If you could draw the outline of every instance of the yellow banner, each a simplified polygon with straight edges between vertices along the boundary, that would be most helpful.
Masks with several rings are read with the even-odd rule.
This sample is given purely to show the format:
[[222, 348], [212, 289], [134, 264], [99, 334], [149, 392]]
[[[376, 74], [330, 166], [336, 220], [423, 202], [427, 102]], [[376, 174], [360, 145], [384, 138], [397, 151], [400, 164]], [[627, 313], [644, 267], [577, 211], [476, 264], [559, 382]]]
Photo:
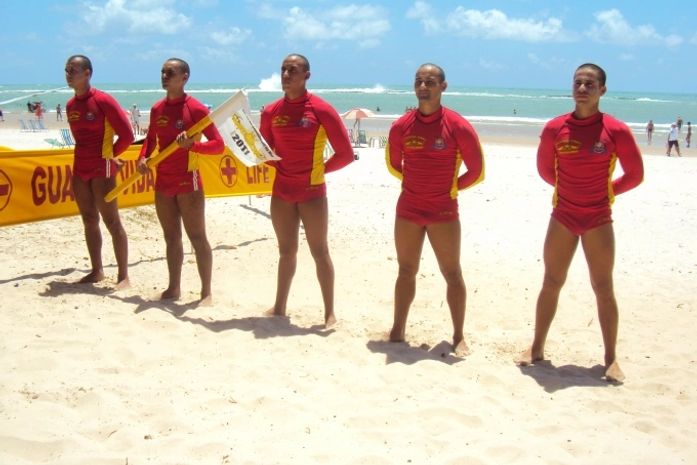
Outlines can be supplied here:
[[[72, 190], [73, 149], [51, 149], [24, 151], [0, 151], [0, 226], [4, 226], [79, 214]], [[271, 193], [275, 171], [272, 167], [261, 165], [247, 167], [236, 158], [227, 147], [222, 155], [200, 157], [200, 169], [207, 197], [261, 194]], [[154, 174], [141, 177], [118, 198], [119, 207], [130, 207], [152, 203], [154, 199]], [[141, 147], [134, 145], [118, 158], [125, 162], [117, 175], [119, 183], [136, 171], [136, 161]]]

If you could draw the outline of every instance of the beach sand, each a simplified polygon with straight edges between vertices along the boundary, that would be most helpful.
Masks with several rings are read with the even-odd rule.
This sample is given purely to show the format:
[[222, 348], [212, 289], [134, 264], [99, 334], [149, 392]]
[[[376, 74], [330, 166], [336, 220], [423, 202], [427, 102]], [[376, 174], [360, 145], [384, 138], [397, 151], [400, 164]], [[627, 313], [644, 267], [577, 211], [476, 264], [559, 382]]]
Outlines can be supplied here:
[[466, 335], [472, 354], [461, 360], [448, 353], [452, 330], [445, 298], [445, 285], [429, 245], [425, 246], [407, 329], [407, 344], [384, 343], [381, 336], [391, 325], [394, 281], [397, 269], [392, 233], [398, 182], [387, 173], [381, 149], [360, 148], [360, 160], [327, 177], [330, 212], [330, 248], [336, 272], [336, 308], [339, 324], [329, 332], [322, 329], [323, 311], [313, 264], [302, 230], [297, 272], [289, 300], [289, 319], [262, 317], [274, 300], [277, 250], [266, 196], [206, 200], [208, 236], [214, 251], [213, 308], [194, 309], [200, 286], [192, 252], [186, 243], [182, 299], [174, 304], [148, 300], [166, 286], [164, 242], [152, 205], [121, 211], [129, 237], [132, 289], [112, 294], [116, 266], [106, 230], [103, 255], [109, 280], [93, 286], [72, 284], [90, 268], [79, 217], [0, 228], [0, 290], [3, 304], [0, 316], [0, 464], [366, 464], [684, 464], [695, 463], [696, 356], [691, 344], [697, 329], [697, 252], [693, 244], [697, 221], [694, 180], [697, 176], [697, 159], [645, 156], [646, 182], [617, 199], [614, 213], [617, 248], [615, 283], [620, 310], [619, 361], [628, 379], [620, 386], [602, 381], [602, 339], [582, 251], [577, 251], [545, 350], [549, 361], [524, 369], [512, 360], [532, 341], [535, 302], [542, 277], [542, 244], [551, 208], [552, 190], [536, 175], [534, 138], [522, 143], [482, 136], [487, 171], [484, 183], [461, 193], [462, 263], [468, 291]]

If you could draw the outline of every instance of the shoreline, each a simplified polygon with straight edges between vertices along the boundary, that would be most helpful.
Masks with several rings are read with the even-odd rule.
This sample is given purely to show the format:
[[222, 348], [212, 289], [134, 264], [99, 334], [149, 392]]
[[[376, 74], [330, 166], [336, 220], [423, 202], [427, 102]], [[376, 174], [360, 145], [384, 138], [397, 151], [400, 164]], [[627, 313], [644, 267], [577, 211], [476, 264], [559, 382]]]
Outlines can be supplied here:
[[[46, 130], [42, 130], [33, 132], [20, 130], [20, 120], [35, 120], [35, 116], [27, 112], [5, 114], [5, 121], [0, 123], [0, 145], [16, 150], [58, 148], [45, 139], [52, 139], [61, 140], [59, 129], [69, 128], [65, 115], [63, 121], [56, 121], [55, 111], [45, 113], [43, 120]], [[536, 123], [513, 124], [487, 120], [485, 121], [470, 121], [480, 138], [480, 142], [484, 148], [490, 145], [516, 145], [537, 147], [544, 122]], [[377, 146], [378, 138], [387, 136], [394, 118], [380, 116], [361, 120], [361, 129], [365, 131], [367, 140]], [[635, 133], [635, 138], [643, 155], [665, 156], [665, 134], [655, 132], [653, 145], [647, 145], [645, 136], [639, 136]], [[680, 140], [681, 152], [683, 157], [693, 157], [697, 155], [694, 146], [685, 148], [683, 129]], [[345, 120], [347, 129], [353, 128], [353, 121]], [[253, 121], [258, 125], [258, 112], [253, 112]], [[147, 117], [141, 116], [141, 127], [147, 121]]]

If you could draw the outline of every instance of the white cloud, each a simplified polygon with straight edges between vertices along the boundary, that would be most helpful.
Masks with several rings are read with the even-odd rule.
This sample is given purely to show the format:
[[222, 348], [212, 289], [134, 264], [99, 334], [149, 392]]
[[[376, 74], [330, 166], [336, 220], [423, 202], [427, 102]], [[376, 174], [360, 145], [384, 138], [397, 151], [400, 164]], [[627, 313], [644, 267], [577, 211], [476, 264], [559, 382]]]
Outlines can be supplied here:
[[189, 28], [191, 21], [188, 17], [178, 12], [169, 6], [173, 3], [170, 1], [140, 0], [109, 0], [102, 5], [88, 3], [83, 18], [86, 24], [95, 32], [99, 33], [111, 26], [122, 28], [127, 32], [173, 34], [178, 33]]
[[529, 42], [540, 42], [564, 39], [564, 35], [562, 21], [556, 18], [548, 18], [544, 20], [538, 20], [526, 18], [510, 18], [502, 11], [493, 9], [484, 11], [468, 9], [460, 6], [450, 13], [446, 20], [448, 30], [466, 36], [489, 39], [508, 39]]
[[541, 62], [540, 58], [535, 54], [531, 52], [530, 51], [527, 55], [529, 61], [534, 64], [540, 64]]
[[350, 5], [343, 7], [335, 7], [317, 14], [305, 11], [299, 7], [292, 7], [284, 19], [284, 36], [289, 39], [311, 40], [319, 42], [339, 40], [355, 41], [362, 47], [374, 47], [380, 43], [380, 39], [390, 28], [389, 20], [385, 19], [386, 14], [382, 8], [366, 5]]
[[417, 20], [421, 22], [424, 28], [425, 32], [430, 34], [438, 32], [441, 28], [439, 21], [436, 19], [431, 7], [428, 3], [421, 1], [416, 1], [412, 7], [410, 7], [406, 14], [406, 18]]
[[697, 45], [697, 31], [690, 40], [690, 43], [693, 44]]
[[506, 68], [505, 67], [504, 65], [500, 63], [487, 60], [480, 58], [479, 61], [479, 66], [484, 69], [490, 71], [500, 71]]
[[633, 26], [627, 22], [620, 11], [616, 9], [601, 11], [594, 14], [597, 22], [591, 28], [587, 35], [598, 42], [625, 45], [654, 44], [663, 45], [670, 47], [674, 47], [679, 45], [684, 41], [681, 37], [673, 34], [665, 36], [660, 35], [652, 25], [645, 25]]
[[633, 54], [629, 53], [624, 53], [619, 55], [621, 56], [619, 57], [621, 61], [633, 61], [635, 60], [635, 56]]
[[251, 31], [247, 29], [241, 29], [237, 27], [232, 27], [227, 30], [221, 31], [215, 31], [211, 33], [211, 39], [216, 43], [220, 45], [226, 46], [231, 45], [237, 45], [243, 43], [247, 38], [251, 36]]

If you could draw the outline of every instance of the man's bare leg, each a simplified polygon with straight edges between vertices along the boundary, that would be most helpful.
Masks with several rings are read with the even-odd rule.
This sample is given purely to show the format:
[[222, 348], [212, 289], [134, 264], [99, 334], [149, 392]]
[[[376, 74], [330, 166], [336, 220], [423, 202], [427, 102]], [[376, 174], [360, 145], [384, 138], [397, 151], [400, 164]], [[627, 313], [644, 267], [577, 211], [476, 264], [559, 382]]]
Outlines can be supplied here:
[[212, 250], [206, 234], [205, 213], [205, 199], [203, 191], [195, 191], [185, 194], [181, 194], [177, 196], [177, 202], [181, 216], [184, 228], [195, 252], [198, 272], [201, 282], [201, 289], [199, 306], [210, 306], [213, 304], [212, 293], [212, 269], [213, 265]]
[[272, 196], [270, 207], [271, 217], [274, 230], [276, 234], [279, 250], [279, 255], [276, 296], [273, 308], [266, 312], [268, 315], [285, 316], [288, 296], [297, 265], [297, 258], [300, 218], [297, 205]]
[[103, 280], [105, 278], [101, 256], [102, 240], [101, 232], [99, 224], [100, 220], [99, 212], [96, 205], [96, 201], [89, 182], [86, 182], [78, 176], [73, 176], [72, 181], [75, 198], [83, 223], [85, 235], [85, 239], [91, 264], [91, 272], [78, 281], [80, 283], [95, 283]]
[[105, 202], [104, 197], [116, 184], [116, 178], [96, 178], [91, 181], [91, 187], [97, 208], [112, 238], [112, 243], [118, 268], [117, 283], [114, 290], [123, 290], [130, 287], [130, 283], [128, 275], [128, 240], [127, 235], [120, 219], [118, 204], [116, 199], [110, 202]]
[[418, 272], [420, 259], [426, 232], [425, 228], [402, 218], [397, 217], [395, 221], [394, 235], [397, 258], [399, 268], [394, 291], [395, 300], [394, 307], [394, 321], [389, 336], [390, 342], [403, 342], [405, 338], [405, 331], [409, 308], [415, 297], [416, 285], [416, 273]]
[[435, 254], [441, 272], [447, 283], [447, 290], [446, 295], [453, 325], [453, 351], [458, 356], [465, 356], [470, 353], [464, 337], [464, 326], [466, 307], [466, 288], [462, 273], [460, 261], [461, 233], [461, 226], [459, 220], [450, 222], [430, 224], [426, 228], [427, 235]]
[[611, 222], [602, 226], [589, 231], [582, 236], [581, 241], [588, 265], [591, 283], [596, 297], [599, 321], [602, 333], [605, 350], [604, 359], [606, 370], [605, 375], [607, 380], [619, 382], [623, 381], [625, 377], [616, 360], [616, 348], [619, 316], [614, 291], [613, 274], [615, 251], [614, 229]]
[[159, 192], [155, 192], [155, 203], [157, 215], [163, 230], [166, 247], [166, 254], [168, 270], [168, 287], [160, 296], [160, 300], [176, 300], [180, 298], [181, 294], [181, 273], [183, 261], [182, 227], [181, 222], [181, 217], [176, 197], [167, 196]]
[[543, 284], [537, 300], [534, 339], [531, 347], [522, 353], [515, 362], [519, 365], [525, 366], [544, 359], [544, 347], [550, 327], [556, 312], [560, 291], [565, 282], [570, 264], [578, 244], [578, 237], [574, 235], [565, 227], [554, 218], [550, 218], [548, 229], [544, 245], [543, 256], [545, 268]]
[[308, 244], [316, 266], [316, 273], [323, 299], [325, 323], [327, 329], [335, 325], [336, 319], [334, 308], [334, 287], [335, 273], [328, 246], [328, 204], [326, 196], [298, 204], [298, 212], [304, 226]]

